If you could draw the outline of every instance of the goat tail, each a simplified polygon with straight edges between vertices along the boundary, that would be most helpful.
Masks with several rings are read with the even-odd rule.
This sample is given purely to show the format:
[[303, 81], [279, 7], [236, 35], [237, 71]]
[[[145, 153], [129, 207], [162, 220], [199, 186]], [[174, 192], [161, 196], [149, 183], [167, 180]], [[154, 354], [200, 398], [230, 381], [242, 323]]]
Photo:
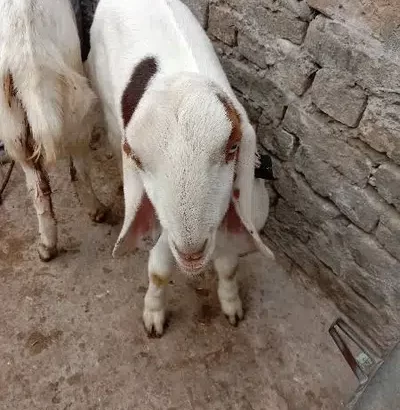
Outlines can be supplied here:
[[12, 75], [9, 71], [0, 70], [0, 138], [4, 143], [7, 151], [11, 157], [17, 160], [23, 160], [25, 157], [25, 132], [26, 134], [25, 117], [22, 106], [18, 102], [15, 97]]
[[34, 144], [33, 151], [33, 157], [43, 156], [46, 162], [52, 163], [55, 162], [63, 143], [63, 88], [60, 75], [55, 71], [46, 69], [44, 66], [39, 74], [37, 70], [33, 70], [29, 72], [18, 71], [12, 74], [17, 97], [20, 101], [26, 114], [27, 121], [29, 125]]
[[[39, 75], [37, 69], [33, 72], [19, 71], [3, 75], [3, 97], [0, 101], [0, 113], [4, 111], [18, 120], [21, 127], [25, 127], [28, 122], [33, 140], [33, 158], [43, 157], [46, 163], [54, 163], [57, 158], [74, 149], [79, 149], [79, 146], [88, 142], [82, 135], [90, 133], [90, 127], [93, 121], [93, 108], [96, 97], [89, 87], [87, 79], [68, 67], [63, 67], [63, 70], [57, 70], [41, 67]], [[10, 118], [2, 118], [0, 114], [0, 121], [6, 125], [10, 123]], [[24, 133], [19, 129], [19, 135]]]

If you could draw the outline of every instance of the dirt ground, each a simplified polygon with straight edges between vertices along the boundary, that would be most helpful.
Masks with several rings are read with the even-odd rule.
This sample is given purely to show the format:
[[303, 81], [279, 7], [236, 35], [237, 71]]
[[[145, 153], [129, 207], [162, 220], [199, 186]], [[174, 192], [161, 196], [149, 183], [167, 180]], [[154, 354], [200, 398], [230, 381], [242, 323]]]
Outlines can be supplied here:
[[[176, 273], [170, 286], [170, 324], [163, 339], [149, 339], [144, 332], [141, 320], [143, 299], [147, 284], [145, 253], [112, 260], [111, 251], [119, 231], [120, 223], [97, 225], [91, 222], [79, 204], [70, 183], [66, 164], [61, 163], [56, 171], [51, 173], [55, 211], [59, 224], [59, 245], [61, 252], [57, 259], [47, 264], [40, 262], [36, 254], [37, 224], [33, 207], [27, 194], [22, 172], [18, 166], [13, 174], [0, 210], [0, 409], [21, 410], [49, 409], [76, 410], [112, 409], [117, 410], [179, 409], [244, 410], [339, 410], [356, 388], [356, 382], [328, 333], [329, 324], [338, 316], [335, 307], [309, 284], [290, 271], [290, 265], [269, 265], [257, 253], [241, 260], [240, 277], [241, 289], [247, 314], [245, 319], [236, 329], [230, 326], [220, 311], [216, 293], [216, 279], [210, 272], [200, 279], [188, 281], [181, 273]], [[95, 189], [103, 202], [111, 207], [115, 215], [121, 215], [122, 204], [113, 160], [103, 148], [93, 151]]]

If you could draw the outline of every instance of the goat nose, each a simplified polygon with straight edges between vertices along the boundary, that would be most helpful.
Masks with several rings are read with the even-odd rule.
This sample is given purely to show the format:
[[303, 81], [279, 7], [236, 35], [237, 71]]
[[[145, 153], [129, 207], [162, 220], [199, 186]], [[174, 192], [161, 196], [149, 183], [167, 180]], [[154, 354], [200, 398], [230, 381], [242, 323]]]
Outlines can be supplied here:
[[197, 261], [201, 259], [202, 259], [207, 243], [207, 239], [203, 244], [202, 246], [195, 250], [190, 252], [184, 252], [180, 251], [178, 247], [175, 245], [176, 250], [180, 257], [182, 259], [189, 262], [193, 261]]

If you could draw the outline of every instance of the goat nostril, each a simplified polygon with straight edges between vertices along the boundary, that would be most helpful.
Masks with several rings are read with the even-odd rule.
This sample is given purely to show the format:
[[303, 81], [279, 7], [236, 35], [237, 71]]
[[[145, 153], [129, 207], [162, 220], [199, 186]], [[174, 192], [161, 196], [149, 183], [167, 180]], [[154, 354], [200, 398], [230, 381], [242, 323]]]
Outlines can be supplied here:
[[175, 244], [175, 247], [180, 257], [181, 258], [186, 261], [196, 261], [200, 260], [204, 256], [204, 252], [206, 248], [207, 243], [207, 239], [202, 246], [199, 251], [184, 253], [186, 252], [181, 252]]

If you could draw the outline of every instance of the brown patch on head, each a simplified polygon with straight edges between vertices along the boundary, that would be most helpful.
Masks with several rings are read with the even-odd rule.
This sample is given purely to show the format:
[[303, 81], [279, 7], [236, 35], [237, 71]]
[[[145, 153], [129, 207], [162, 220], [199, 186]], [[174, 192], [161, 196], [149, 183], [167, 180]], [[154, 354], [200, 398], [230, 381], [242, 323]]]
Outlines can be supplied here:
[[231, 161], [236, 159], [238, 154], [239, 148], [239, 144], [242, 138], [241, 125], [240, 115], [239, 114], [232, 104], [223, 97], [219, 95], [218, 97], [224, 106], [226, 114], [232, 125], [232, 129], [225, 151], [225, 159], [227, 163]]
[[157, 287], [162, 287], [168, 285], [169, 281], [168, 278], [160, 276], [156, 274], [151, 274], [151, 282]]
[[138, 168], [141, 169], [143, 169], [142, 163], [138, 157], [134, 152], [126, 139], [125, 138], [123, 145], [123, 150], [127, 156], [133, 160]]
[[5, 97], [6, 100], [9, 107], [11, 108], [12, 98], [15, 94], [12, 75], [9, 73], [7, 73], [3, 80], [3, 89]]
[[133, 70], [130, 80], [125, 89], [122, 96], [121, 105], [124, 128], [125, 128], [131, 119], [133, 114], [139, 103], [152, 77], [156, 74], [158, 67], [157, 60], [153, 57], [147, 57], [140, 62]]

